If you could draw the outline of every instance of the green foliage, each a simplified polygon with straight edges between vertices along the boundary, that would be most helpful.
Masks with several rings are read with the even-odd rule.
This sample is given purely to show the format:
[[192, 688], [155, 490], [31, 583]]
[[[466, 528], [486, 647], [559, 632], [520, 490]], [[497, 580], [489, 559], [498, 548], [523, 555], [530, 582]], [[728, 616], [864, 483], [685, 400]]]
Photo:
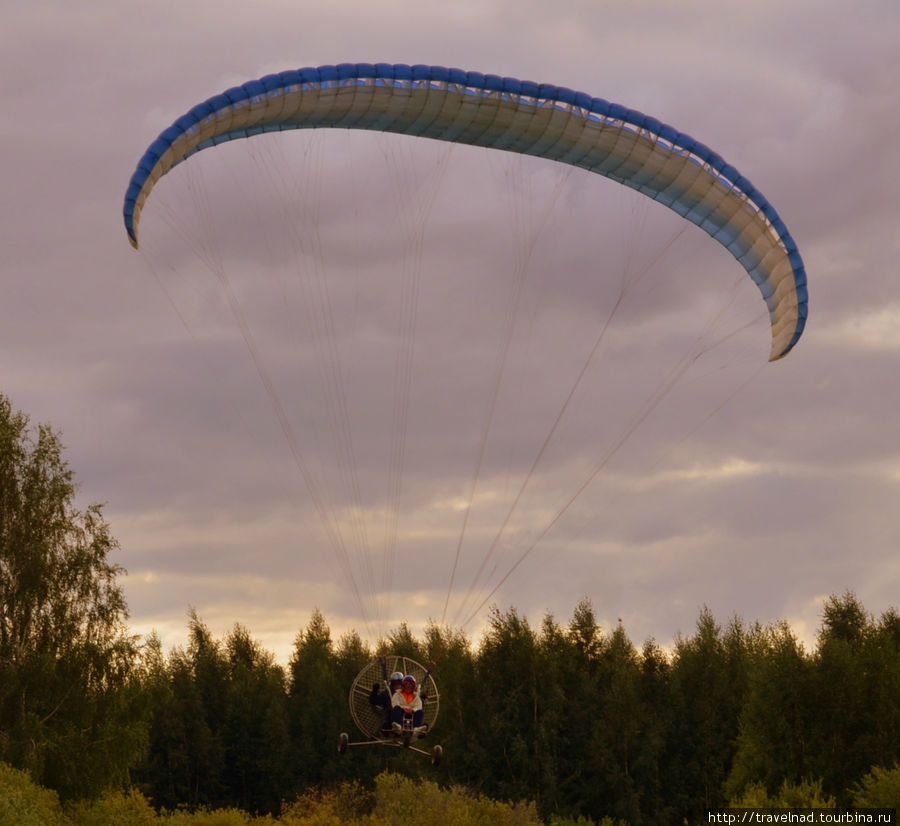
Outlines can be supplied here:
[[0, 826], [65, 826], [66, 822], [61, 809], [58, 797], [55, 792], [42, 788], [33, 782], [27, 772], [16, 769], [5, 763], [0, 762]]
[[0, 758], [29, 772], [65, 797], [97, 793], [112, 781], [122, 780], [144, 744], [142, 684], [136, 671], [137, 647], [126, 628], [127, 608], [117, 579], [123, 570], [107, 559], [118, 547], [98, 505], [76, 509], [74, 476], [64, 459], [60, 437], [45, 424], [30, 432], [26, 415], [13, 412], [9, 400], [0, 394], [0, 605]]
[[[463, 823], [526, 822], [539, 814], [554, 824], [679, 824], [713, 801], [763, 806], [827, 805], [850, 800], [893, 805], [898, 770], [870, 769], [865, 754], [887, 755], [885, 766], [898, 759], [897, 731], [900, 636], [895, 611], [877, 620], [845, 603], [852, 595], [828, 603], [832, 618], [812, 655], [806, 652], [786, 624], [746, 628], [736, 619], [723, 628], [704, 610], [692, 636], [680, 639], [669, 657], [651, 639], [638, 652], [620, 625], [603, 634], [587, 601], [579, 604], [568, 626], [546, 616], [538, 632], [514, 610], [497, 611], [478, 650], [460, 633], [431, 626], [416, 647], [422, 660], [436, 660], [442, 707], [440, 738], [446, 759], [436, 774], [424, 758], [398, 750], [360, 749], [339, 759], [335, 753], [335, 731], [352, 730], [344, 699], [347, 684], [374, 655], [355, 633], [343, 636], [336, 647], [325, 619], [317, 610], [298, 637], [288, 673], [239, 625], [221, 642], [191, 613], [188, 648], [164, 655], [153, 637], [139, 650], [131, 675], [153, 712], [148, 757], [133, 775], [145, 795], [108, 793], [96, 800], [67, 805], [62, 823], [275, 824], [395, 823], [401, 817]], [[374, 778], [388, 765], [402, 772], [378, 781]], [[440, 779], [443, 790], [430, 781], [415, 783], [417, 777]], [[169, 812], [154, 817], [149, 801]], [[396, 639], [407, 640], [409, 630], [401, 627]], [[845, 712], [853, 726], [835, 717]]]
[[670, 678], [671, 713], [672, 724], [667, 734], [666, 785], [662, 793], [674, 810], [686, 813], [690, 820], [697, 820], [705, 810], [725, 804], [724, 784], [730, 772], [738, 733], [739, 716], [746, 694], [753, 638], [736, 618], [723, 630], [715, 621], [710, 611], [704, 607], [698, 620], [696, 634], [690, 638], [677, 640]]
[[525, 619], [519, 616], [514, 609], [503, 614], [494, 608], [491, 614], [489, 627], [484, 637], [476, 666], [477, 706], [472, 710], [478, 717], [477, 754], [483, 766], [487, 792], [497, 797], [512, 799], [529, 799], [539, 787], [540, 770], [537, 761], [540, 689], [553, 685], [540, 672], [537, 637]]
[[528, 803], [504, 803], [471, 793], [459, 786], [441, 790], [435, 783], [428, 781], [416, 782], [397, 774], [382, 774], [376, 780], [376, 800], [374, 814], [385, 823], [414, 823], [418, 826], [445, 826], [449, 824], [460, 826], [538, 826], [541, 822], [533, 805]]
[[202, 809], [191, 812], [182, 811], [160, 816], [158, 822], [159, 826], [272, 826], [277, 822], [269, 818], [255, 818], [243, 811], [232, 807], [216, 809]]
[[825, 793], [842, 805], [849, 803], [850, 790], [873, 765], [890, 765], [900, 758], [900, 624], [895, 611], [886, 612], [879, 622], [866, 613], [855, 596], [849, 593], [827, 599], [816, 652], [807, 654], [784, 622], [760, 633], [751, 669], [748, 694], [740, 715], [741, 728], [735, 761], [725, 790], [735, 799], [752, 783], [771, 791], [784, 782], [800, 784], [804, 777], [819, 777]]
[[834, 798], [824, 793], [822, 789], [822, 782], [818, 780], [811, 781], [804, 779], [796, 783], [784, 780], [775, 794], [770, 794], [762, 783], [750, 783], [740, 797], [732, 800], [729, 805], [735, 807], [760, 808], [791, 808], [796, 809], [819, 808], [832, 808], [836, 805]]
[[389, 633], [387, 638], [379, 642], [377, 653], [379, 655], [390, 654], [408, 657], [420, 662], [426, 659], [425, 652], [404, 621], [396, 630]]
[[471, 747], [480, 735], [478, 727], [481, 716], [473, 707], [473, 687], [477, 685], [475, 674], [475, 659], [469, 641], [463, 633], [431, 624], [426, 628], [424, 646], [426, 654], [425, 663], [435, 663], [435, 672], [440, 692], [440, 703], [439, 736], [446, 755], [451, 755], [452, 777], [458, 781], [467, 782], [483, 775], [482, 767], [479, 763], [479, 752]]
[[740, 714], [740, 731], [737, 750], [725, 791], [732, 798], [750, 783], [762, 784], [764, 788], [774, 788], [782, 781], [798, 781], [812, 770], [812, 756], [809, 736], [815, 712], [814, 671], [813, 664], [785, 622], [757, 632], [757, 643], [746, 698]]
[[193, 807], [229, 804], [250, 811], [276, 812], [290, 789], [290, 740], [288, 728], [288, 702], [285, 672], [242, 626], [237, 624], [223, 645], [214, 640], [205, 626], [193, 612], [190, 621], [190, 644], [187, 651], [175, 650], [165, 665], [154, 655], [148, 657], [157, 705], [150, 731], [151, 747], [148, 756], [134, 776], [158, 806], [172, 809], [185, 804]]
[[875, 767], [860, 780], [852, 789], [852, 795], [853, 805], [858, 807], [891, 808], [900, 811], [900, 762], [891, 768]]
[[296, 801], [283, 807], [279, 822], [285, 826], [333, 826], [337, 824], [363, 822], [375, 824], [377, 820], [370, 816], [375, 804], [374, 794], [362, 788], [356, 781], [343, 783], [336, 788], [325, 790], [318, 789], [299, 796]]
[[813, 755], [810, 774], [822, 777], [824, 787], [843, 804], [847, 802], [847, 790], [875, 765], [890, 765], [900, 759], [900, 649], [896, 632], [896, 615], [889, 612], [878, 622], [866, 612], [852, 593], [838, 597], [833, 596], [826, 602], [824, 622], [813, 664], [815, 675], [814, 703], [817, 712], [810, 731]]
[[348, 683], [339, 684], [336, 658], [329, 628], [321, 612], [315, 609], [306, 630], [298, 634], [289, 667], [290, 680], [288, 709], [290, 732], [293, 747], [291, 757], [291, 764], [304, 772], [303, 784], [317, 785], [325, 781], [333, 781], [337, 777], [329, 771], [336, 761], [324, 759], [326, 743], [329, 755], [334, 754], [334, 744], [337, 733], [346, 729], [346, 692]]
[[236, 626], [225, 644], [228, 662], [227, 707], [225, 714], [224, 739], [225, 773], [222, 781], [231, 791], [233, 802], [242, 808], [251, 811], [278, 811], [289, 779], [290, 742], [288, 732], [288, 717], [285, 676], [283, 669], [276, 664], [272, 655], [261, 648], [241, 626]]
[[829, 642], [841, 642], [853, 650], [857, 650], [864, 644], [871, 620], [854, 594], [848, 592], [841, 596], [832, 595], [826, 600], [823, 610], [823, 627], [820, 633], [820, 646]]
[[[157, 813], [139, 791], [108, 792], [95, 800], [70, 803], [63, 812], [56, 794], [35, 785], [25, 773], [0, 763], [0, 826], [337, 826], [341, 824], [358, 824], [366, 826], [393, 826], [398, 823], [411, 821], [421, 826], [537, 826], [541, 823], [533, 804], [499, 802], [456, 786], [442, 790], [433, 781], [417, 782], [401, 775], [384, 773], [376, 777], [374, 793], [355, 782], [344, 783], [332, 789], [309, 792], [283, 807], [279, 816], [253, 816], [237, 808], [183, 810]], [[577, 824], [587, 826], [591, 822], [583, 819]]]
[[225, 749], [224, 742], [227, 665], [219, 644], [213, 639], [208, 630], [192, 611], [189, 629], [190, 643], [187, 651], [177, 649], [171, 653], [164, 674], [156, 674], [155, 690], [158, 699], [150, 727], [150, 747], [148, 756], [140, 765], [134, 776], [157, 806], [173, 809], [180, 805], [195, 806], [224, 803], [222, 779], [225, 769]]
[[134, 789], [127, 792], [117, 791], [107, 792], [95, 801], [79, 801], [66, 806], [66, 813], [73, 826], [152, 826], [157, 823], [157, 813], [143, 795]]
[[641, 671], [638, 655], [622, 627], [618, 625], [604, 647], [601, 659], [602, 693], [592, 734], [593, 752], [591, 763], [592, 772], [605, 787], [605, 795], [599, 808], [615, 816], [636, 819], [640, 813], [639, 793], [636, 774], [644, 746], [643, 731], [646, 717], [641, 699]]

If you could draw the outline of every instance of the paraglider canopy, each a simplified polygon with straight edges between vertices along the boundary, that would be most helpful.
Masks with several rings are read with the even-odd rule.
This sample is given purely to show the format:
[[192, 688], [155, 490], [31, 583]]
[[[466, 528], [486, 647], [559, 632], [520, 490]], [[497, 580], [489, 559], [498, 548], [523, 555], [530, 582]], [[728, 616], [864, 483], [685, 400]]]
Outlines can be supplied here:
[[124, 220], [129, 240], [137, 248], [140, 212], [155, 183], [170, 169], [198, 151], [227, 141], [271, 131], [327, 127], [388, 131], [533, 155], [588, 169], [630, 187], [662, 203], [706, 231], [733, 254], [756, 283], [768, 307], [772, 337], [770, 360], [779, 359], [789, 352], [801, 336], [807, 315], [806, 275], [795, 242], [772, 205], [745, 177], [709, 147], [672, 127], [635, 110], [562, 87], [434, 66], [377, 64], [344, 64], [276, 73], [230, 89], [195, 106], [178, 119], [149, 146], [133, 175], [125, 195]]

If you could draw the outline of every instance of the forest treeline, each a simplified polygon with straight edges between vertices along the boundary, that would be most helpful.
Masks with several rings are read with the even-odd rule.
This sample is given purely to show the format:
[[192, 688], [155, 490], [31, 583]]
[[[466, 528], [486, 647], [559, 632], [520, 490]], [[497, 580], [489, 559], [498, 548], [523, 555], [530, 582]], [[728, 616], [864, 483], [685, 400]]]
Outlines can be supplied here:
[[[852, 594], [828, 598], [816, 650], [807, 653], [786, 624], [749, 627], [736, 618], [722, 627], [704, 610], [693, 633], [678, 639], [670, 656], [649, 640], [638, 650], [621, 626], [604, 632], [586, 600], [564, 624], [548, 616], [537, 630], [513, 609], [492, 612], [489, 628], [476, 648], [460, 635], [432, 627], [418, 640], [402, 626], [372, 652], [354, 633], [334, 642], [324, 617], [317, 611], [299, 636], [286, 672], [239, 625], [223, 640], [215, 640], [197, 617], [191, 618], [189, 646], [164, 658], [156, 645], [146, 677], [154, 701], [149, 723], [149, 748], [131, 778], [152, 801], [170, 808], [182, 803], [271, 811], [307, 788], [352, 779], [367, 783], [386, 768], [463, 785], [500, 800], [533, 800], [543, 815], [611, 817], [633, 824], [676, 824], [739, 798], [754, 783], [774, 792], [783, 785], [819, 780], [822, 793], [848, 805], [855, 787], [875, 766], [890, 767], [900, 760], [900, 618], [892, 611], [875, 621]], [[350, 750], [342, 759], [336, 753], [336, 733], [352, 730], [346, 695], [355, 674], [380, 652], [409, 656], [421, 662], [437, 661], [441, 712], [433, 737], [444, 745], [445, 761], [437, 771], [418, 755], [374, 748]]]
[[[337, 732], [353, 730], [346, 696], [354, 676], [377, 655], [354, 634], [333, 640], [326, 620], [317, 610], [299, 636], [286, 670], [240, 626], [216, 640], [197, 616], [190, 618], [188, 646], [164, 654], [156, 639], [142, 645], [131, 688], [133, 711], [117, 735], [141, 745], [122, 776], [158, 807], [235, 807], [251, 812], [274, 812], [303, 792], [352, 780], [368, 785], [385, 769], [466, 787], [497, 800], [534, 801], [543, 817], [610, 817], [633, 825], [699, 822], [706, 809], [738, 800], [752, 784], [773, 791], [814, 779], [823, 796], [847, 804], [872, 767], [891, 767], [900, 759], [900, 619], [893, 611], [873, 620], [851, 593], [828, 599], [816, 650], [807, 653], [787, 625], [748, 626], [735, 618], [722, 627], [704, 610], [692, 635], [679, 638], [669, 656], [650, 640], [637, 649], [621, 626], [604, 632], [586, 600], [564, 624], [548, 616], [536, 630], [513, 609], [492, 612], [489, 629], [477, 647], [461, 635], [431, 628], [418, 640], [403, 626], [381, 643], [379, 650], [437, 664], [441, 712], [433, 738], [444, 746], [445, 762], [435, 770], [426, 758], [392, 749], [357, 748], [340, 757], [336, 752]], [[93, 773], [102, 742], [75, 756], [64, 781]]]
[[[700, 823], [708, 808], [739, 802], [769, 806], [785, 788], [801, 794], [792, 805], [898, 805], [900, 770], [882, 771], [900, 760], [900, 618], [892, 611], [875, 621], [852, 594], [828, 598], [816, 649], [807, 653], [786, 624], [748, 626], [735, 618], [723, 627], [704, 609], [691, 636], [680, 637], [669, 656], [650, 640], [637, 649], [621, 626], [604, 632], [586, 600], [563, 625], [548, 615], [536, 630], [514, 609], [493, 612], [484, 639], [475, 647], [462, 635], [431, 627], [420, 640], [402, 626], [384, 640], [378, 650], [438, 663], [440, 714], [434, 737], [444, 745], [445, 761], [436, 770], [425, 757], [396, 749], [360, 748], [337, 755], [337, 732], [352, 731], [346, 692], [355, 675], [377, 655], [354, 633], [333, 641], [326, 619], [316, 610], [298, 638], [286, 670], [238, 624], [225, 638], [215, 639], [197, 615], [190, 618], [188, 645], [165, 654], [153, 637], [141, 646], [130, 692], [131, 714], [121, 719], [127, 741], [141, 744], [117, 780], [160, 809], [227, 809], [278, 814], [286, 804], [322, 789], [348, 788], [348, 782], [370, 789], [385, 770], [451, 787], [462, 787], [487, 799], [530, 802], [545, 820], [647, 824]], [[93, 775], [105, 744], [95, 743], [81, 754], [70, 754], [67, 778], [42, 778], [49, 786]], [[880, 774], [889, 782], [867, 798]]]
[[[827, 598], [815, 648], [807, 651], [786, 622], [765, 626], [733, 618], [721, 624], [704, 608], [693, 630], [666, 652], [651, 639], [636, 647], [623, 626], [601, 628], [590, 601], [582, 600], [565, 620], [548, 616], [535, 628], [514, 608], [492, 611], [486, 632], [476, 644], [460, 632], [431, 625], [419, 639], [402, 625], [372, 649], [353, 632], [334, 641], [325, 616], [313, 608], [308, 625], [298, 633], [288, 667], [283, 667], [240, 625], [218, 640], [195, 613], [190, 614], [187, 645], [165, 652], [158, 639], [131, 636], [117, 568], [108, 559], [117, 546], [98, 506], [79, 511], [74, 505], [74, 483], [57, 435], [47, 426], [29, 432], [27, 419], [0, 397], [0, 759], [67, 800], [95, 798], [111, 788], [138, 789], [155, 807], [236, 807], [248, 812], [276, 812], [303, 793], [354, 781], [367, 788], [386, 769], [506, 801], [530, 801], [543, 818], [611, 817], [632, 825], [698, 823], [707, 809], [804, 785], [841, 804], [859, 801], [873, 778], [886, 777], [896, 790], [900, 747], [900, 616], [893, 608], [876, 619], [851, 592]], [[445, 748], [439, 769], [415, 753], [378, 747], [356, 748], [337, 755], [337, 733], [354, 731], [346, 698], [355, 674], [382, 652], [432, 663], [441, 693], [439, 721], [431, 737]]]

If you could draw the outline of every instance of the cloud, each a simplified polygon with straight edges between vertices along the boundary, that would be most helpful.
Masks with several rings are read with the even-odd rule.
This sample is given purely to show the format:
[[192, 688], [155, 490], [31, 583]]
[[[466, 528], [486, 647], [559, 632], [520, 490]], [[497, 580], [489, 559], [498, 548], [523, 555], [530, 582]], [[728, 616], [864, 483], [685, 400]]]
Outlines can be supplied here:
[[869, 309], [844, 318], [840, 322], [831, 332], [831, 336], [836, 340], [838, 344], [870, 351], [883, 351], [889, 353], [900, 350], [900, 303], [893, 303], [888, 305]]
[[[0, 143], [7, 162], [0, 233], [0, 388], [18, 408], [61, 429], [83, 501], [103, 501], [119, 540], [134, 628], [164, 628], [167, 642], [182, 639], [190, 605], [221, 634], [241, 620], [286, 660], [294, 636], [317, 604], [335, 629], [363, 628], [360, 607], [323, 532], [330, 522], [348, 537], [365, 524], [369, 543], [351, 564], [379, 571], [366, 596], [374, 634], [405, 618], [415, 628], [441, 615], [467, 501], [480, 463], [452, 604], [476, 605], [522, 560], [491, 601], [566, 618], [578, 597], [592, 597], [605, 623], [621, 617], [634, 640], [692, 628], [700, 605], [766, 622], [786, 616], [808, 635], [823, 595], [853, 588], [871, 611], [884, 610], [896, 593], [897, 361], [900, 297], [896, 274], [899, 154], [894, 89], [898, 21], [891, 2], [863, 0], [849, 17], [843, 3], [814, 0], [735, 7], [699, 0], [681, 4], [405, 3], [383, 5], [267, 2], [261, 10], [231, 3], [161, 3], [124, 10], [16, 3], [0, 36], [4, 113]], [[248, 78], [293, 67], [348, 60], [430, 62], [566, 85], [652, 113], [717, 148], [769, 196], [797, 239], [810, 276], [811, 314], [806, 334], [788, 360], [766, 366], [768, 326], [758, 293], [725, 251], [663, 208], [597, 177], [523, 159], [343, 133], [273, 136], [201, 153], [160, 182], [144, 217], [142, 253], [130, 250], [119, 221], [125, 184], [146, 144], [192, 104]], [[403, 339], [400, 307], [416, 264], [421, 268], [415, 334]], [[617, 309], [559, 427], [552, 425], [613, 306]], [[276, 395], [270, 395], [227, 298], [234, 292]], [[196, 254], [196, 240], [209, 240], [227, 266], [227, 288]], [[392, 603], [379, 589], [384, 558], [396, 564]], [[325, 505], [324, 521], [300, 467], [305, 462]], [[495, 379], [508, 332], [511, 351], [499, 385]], [[396, 368], [404, 349], [413, 356], [411, 377]], [[469, 586], [495, 539], [482, 582]], [[403, 474], [391, 474], [403, 434]], [[497, 533], [528, 478], [506, 530]], [[324, 284], [333, 316], [321, 316]]]

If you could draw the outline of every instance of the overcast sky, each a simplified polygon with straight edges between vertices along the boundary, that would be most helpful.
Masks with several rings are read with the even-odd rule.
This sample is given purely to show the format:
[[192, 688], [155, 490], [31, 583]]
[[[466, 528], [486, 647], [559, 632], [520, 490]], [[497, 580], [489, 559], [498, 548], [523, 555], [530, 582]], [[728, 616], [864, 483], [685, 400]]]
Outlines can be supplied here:
[[[183, 643], [190, 606], [220, 635], [239, 621], [285, 662], [293, 639], [318, 606], [337, 635], [351, 628], [374, 637], [406, 620], [416, 632], [429, 620], [463, 624], [476, 641], [490, 605], [515, 606], [537, 623], [547, 611], [566, 623], [576, 602], [587, 596], [607, 629], [620, 618], [635, 642], [691, 632], [703, 604], [720, 619], [787, 620], [811, 643], [826, 596], [852, 589], [873, 614], [900, 604], [900, 232], [899, 10], [895, 0], [547, 2], [123, 2], [5, 2], [0, 36], [2, 176], [0, 238], [0, 389], [19, 410], [60, 430], [79, 483], [78, 503], [102, 502], [115, 534], [134, 631], [157, 630], [167, 644]], [[566, 86], [652, 114], [713, 147], [769, 197], [798, 243], [809, 277], [810, 317], [803, 339], [786, 360], [768, 365], [769, 331], [761, 298], [739, 265], [709, 237], [657, 205], [597, 176], [500, 153], [364, 134], [298, 132], [220, 147], [195, 157], [161, 181], [144, 211], [140, 252], [129, 247], [120, 216], [125, 187], [145, 147], [180, 114], [216, 92], [270, 72], [331, 63], [381, 61], [443, 65]], [[575, 381], [605, 323], [608, 329], [581, 382]], [[348, 550], [344, 571], [328, 533]], [[574, 396], [558, 429], [552, 425], [570, 392]]]

